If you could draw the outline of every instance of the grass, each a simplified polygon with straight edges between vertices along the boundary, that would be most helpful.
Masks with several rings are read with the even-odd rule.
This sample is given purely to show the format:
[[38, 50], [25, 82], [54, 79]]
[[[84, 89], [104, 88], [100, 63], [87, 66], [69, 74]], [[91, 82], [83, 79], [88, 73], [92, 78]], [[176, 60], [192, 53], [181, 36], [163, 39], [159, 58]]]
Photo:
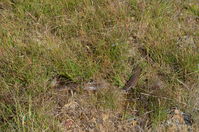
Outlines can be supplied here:
[[[106, 90], [93, 94], [88, 94], [88, 98], [84, 98], [85, 92], [80, 92], [75, 95], [75, 100], [81, 100], [82, 106], [90, 106], [94, 109], [105, 110], [109, 110], [122, 115], [131, 113], [131, 110], [137, 110], [137, 116], [152, 111], [146, 118], [155, 126], [165, 119], [165, 111], [173, 106], [177, 106], [182, 109], [191, 112], [197, 109], [196, 103], [192, 98], [197, 98], [198, 84], [198, 66], [199, 62], [198, 45], [198, 37], [199, 33], [198, 20], [198, 6], [194, 0], [189, 2], [181, 0], [173, 1], [169, 1], [153, 0], [149, 1], [143, 0], [130, 0], [124, 1], [114, 0], [99, 0], [95, 1], [85, 0], [47, 0], [43, 1], [39, 0], [4, 0], [0, 2], [0, 131], [61, 131], [60, 124], [63, 121], [50, 113], [57, 107], [57, 103], [54, 98], [54, 90], [48, 85], [48, 81], [55, 75], [61, 75], [66, 76], [79, 85], [91, 80], [100, 79], [105, 80], [110, 84]], [[143, 72], [136, 87], [127, 98], [131, 101], [126, 101], [126, 96], [120, 90], [130, 75], [133, 68], [138, 65], [143, 68]], [[160, 89], [153, 86], [157, 81], [161, 81]], [[143, 49], [146, 53], [144, 56], [140, 49]], [[71, 97], [66, 97], [66, 101]]]

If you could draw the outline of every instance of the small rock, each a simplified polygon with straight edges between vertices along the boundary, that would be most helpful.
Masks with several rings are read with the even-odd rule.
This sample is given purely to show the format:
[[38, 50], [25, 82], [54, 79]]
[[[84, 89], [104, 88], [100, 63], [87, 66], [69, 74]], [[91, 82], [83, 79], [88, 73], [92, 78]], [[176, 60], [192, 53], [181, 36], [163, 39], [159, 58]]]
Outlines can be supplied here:
[[179, 110], [180, 109], [174, 108], [174, 110], [173, 108], [168, 116], [168, 119], [161, 125], [161, 129], [165, 129], [172, 132], [176, 132], [177, 131], [182, 132], [180, 131], [185, 132], [190, 132], [192, 129], [192, 125], [193, 121], [190, 115]]

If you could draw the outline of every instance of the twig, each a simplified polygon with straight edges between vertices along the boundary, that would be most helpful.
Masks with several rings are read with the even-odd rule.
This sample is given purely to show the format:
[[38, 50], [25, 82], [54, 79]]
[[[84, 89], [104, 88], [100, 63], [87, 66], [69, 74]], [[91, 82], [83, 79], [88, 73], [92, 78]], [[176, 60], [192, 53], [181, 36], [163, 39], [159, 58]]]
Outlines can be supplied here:
[[175, 100], [165, 97], [160, 97], [158, 96], [145, 93], [139, 93], [142, 95], [149, 96], [153, 97], [160, 98], [167, 100], [173, 101]]
[[152, 97], [159, 98], [172, 101], [177, 101], [179, 103], [187, 106], [187, 104], [182, 102], [180, 102], [176, 100], [170, 98], [157, 96], [145, 93], [140, 93], [141, 95], [150, 96]]
[[187, 89], [189, 90], [190, 89], [186, 84], [181, 81], [182, 80], [177, 79], [177, 81], [181, 84]]
[[34, 16], [29, 12], [26, 13], [35, 21], [37, 21], [36, 17]]

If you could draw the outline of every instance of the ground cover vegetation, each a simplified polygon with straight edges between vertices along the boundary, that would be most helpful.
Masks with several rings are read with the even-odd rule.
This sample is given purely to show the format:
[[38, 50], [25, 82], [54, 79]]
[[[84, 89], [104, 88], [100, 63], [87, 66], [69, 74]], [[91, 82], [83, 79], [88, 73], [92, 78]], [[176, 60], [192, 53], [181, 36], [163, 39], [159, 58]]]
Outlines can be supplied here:
[[[199, 78], [198, 74], [199, 68], [199, 4], [197, 0], [81, 0], [0, 0], [0, 131], [91, 131], [95, 129], [97, 131], [129, 131], [133, 123], [128, 124], [128, 120], [140, 118], [139, 125], [139, 130], [150, 131], [160, 130], [160, 125], [167, 117], [168, 110], [175, 107], [191, 114], [195, 123], [199, 123]], [[52, 86], [51, 81], [57, 76], [61, 76], [70, 80], [73, 84], [75, 91], [61, 91]], [[131, 89], [128, 94], [124, 93], [122, 89], [136, 67], [140, 67], [142, 71], [137, 81], [136, 86]], [[83, 90], [88, 82], [95, 82], [104, 87], [93, 92]], [[193, 129], [198, 129], [196, 124]], [[97, 120], [102, 119], [103, 123]], [[111, 121], [113, 125], [109, 124]]]

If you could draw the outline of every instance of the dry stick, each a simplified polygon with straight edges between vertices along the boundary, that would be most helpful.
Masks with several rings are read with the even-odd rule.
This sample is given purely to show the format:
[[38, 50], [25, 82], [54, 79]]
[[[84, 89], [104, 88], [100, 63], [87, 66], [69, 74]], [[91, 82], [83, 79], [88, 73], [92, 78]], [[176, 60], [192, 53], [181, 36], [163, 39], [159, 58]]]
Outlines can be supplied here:
[[142, 69], [141, 68], [137, 66], [135, 69], [134, 75], [133, 73], [132, 75], [123, 88], [123, 90], [127, 91], [127, 92], [131, 89], [135, 87], [138, 81], [139, 77], [141, 74]]
[[188, 90], [190, 90], [190, 89], [186, 84], [181, 81], [182, 80], [177, 79], [177, 81], [181, 84]]
[[170, 98], [157, 96], [156, 95], [152, 95], [147, 93], [140, 93], [141, 95], [154, 97], [154, 98], [158, 98], [172, 101], [177, 101], [177, 102], [186, 106], [188, 106], [188, 104], [175, 100]]

